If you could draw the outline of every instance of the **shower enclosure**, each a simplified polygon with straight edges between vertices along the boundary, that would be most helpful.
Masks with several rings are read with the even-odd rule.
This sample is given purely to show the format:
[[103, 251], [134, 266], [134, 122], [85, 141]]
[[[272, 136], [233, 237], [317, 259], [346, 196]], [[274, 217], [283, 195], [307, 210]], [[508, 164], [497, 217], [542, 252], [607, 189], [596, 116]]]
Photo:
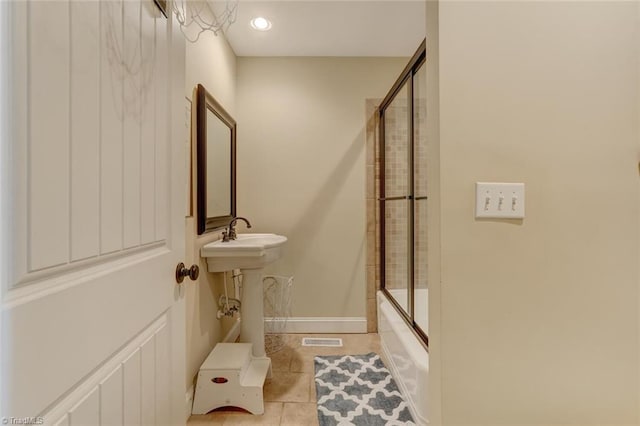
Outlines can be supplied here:
[[424, 343], [428, 346], [428, 316], [427, 255], [427, 204], [426, 89], [425, 44], [424, 41], [379, 107], [380, 121], [380, 165], [379, 205], [380, 211], [380, 274], [382, 291]]

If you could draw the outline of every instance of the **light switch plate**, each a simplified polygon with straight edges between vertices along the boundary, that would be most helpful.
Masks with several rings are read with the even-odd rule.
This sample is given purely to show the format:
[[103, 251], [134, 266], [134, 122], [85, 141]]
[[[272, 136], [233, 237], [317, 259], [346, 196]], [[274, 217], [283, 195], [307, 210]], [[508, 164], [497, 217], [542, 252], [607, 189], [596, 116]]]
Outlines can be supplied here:
[[524, 183], [498, 183], [476, 182], [476, 218], [512, 218], [521, 219], [525, 217], [525, 187]]

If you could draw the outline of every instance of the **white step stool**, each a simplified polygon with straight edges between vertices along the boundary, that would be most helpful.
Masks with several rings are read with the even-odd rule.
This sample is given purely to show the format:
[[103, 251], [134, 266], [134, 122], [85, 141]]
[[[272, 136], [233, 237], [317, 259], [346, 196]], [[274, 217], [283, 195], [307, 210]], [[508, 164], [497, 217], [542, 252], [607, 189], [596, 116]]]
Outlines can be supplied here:
[[254, 414], [264, 414], [263, 389], [264, 381], [270, 369], [271, 360], [267, 357], [257, 358], [252, 356], [252, 343], [218, 343], [201, 366], [198, 374], [192, 410], [192, 414], [205, 414], [214, 409], [225, 406], [232, 406], [242, 408]]

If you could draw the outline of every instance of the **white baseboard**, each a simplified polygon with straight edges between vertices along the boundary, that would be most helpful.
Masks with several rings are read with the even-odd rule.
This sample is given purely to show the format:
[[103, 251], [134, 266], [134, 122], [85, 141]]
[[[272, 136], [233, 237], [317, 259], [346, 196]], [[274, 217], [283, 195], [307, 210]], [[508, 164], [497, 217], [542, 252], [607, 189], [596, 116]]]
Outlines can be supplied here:
[[265, 332], [271, 332], [296, 333], [367, 333], [367, 321], [365, 317], [291, 317], [286, 320], [286, 325], [282, 327], [283, 320], [279, 319], [265, 319]]

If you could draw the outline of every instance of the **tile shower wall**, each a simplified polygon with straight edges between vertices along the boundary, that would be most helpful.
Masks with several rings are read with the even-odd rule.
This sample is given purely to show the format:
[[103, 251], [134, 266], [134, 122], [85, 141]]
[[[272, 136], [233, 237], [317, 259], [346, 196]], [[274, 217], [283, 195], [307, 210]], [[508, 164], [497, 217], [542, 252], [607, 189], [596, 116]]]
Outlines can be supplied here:
[[379, 167], [378, 134], [379, 119], [377, 111], [380, 100], [367, 99], [366, 104], [366, 116], [367, 120], [366, 133], [366, 193], [367, 237], [366, 293], [367, 301], [367, 332], [377, 332], [377, 320], [376, 291], [380, 289], [380, 231], [378, 225], [380, 219], [379, 204], [376, 197], [379, 192]]
[[424, 65], [416, 74], [414, 92], [414, 199], [414, 288], [427, 288], [427, 201], [426, 197], [427, 193], [427, 153], [426, 110], [426, 94], [422, 93], [424, 87], [422, 74], [425, 70]]
[[[415, 288], [427, 288], [427, 274], [426, 203], [427, 185], [426, 178], [427, 172], [426, 127], [424, 99], [416, 98], [414, 106], [414, 185], [413, 194], [416, 199], [414, 203], [414, 272]], [[398, 105], [394, 102], [385, 112], [386, 121], [385, 126], [386, 141], [385, 152], [385, 197], [402, 196], [410, 194], [409, 185], [408, 159], [409, 155], [407, 106]], [[409, 202], [402, 200], [385, 202], [385, 237], [386, 276], [385, 285], [390, 289], [407, 288], [407, 266], [408, 248], [407, 243], [409, 239], [408, 214]], [[406, 99], [400, 99], [404, 103]]]
[[[385, 111], [385, 137], [384, 186], [386, 198], [406, 196], [410, 194], [409, 181], [409, 111], [407, 105], [407, 91], [405, 87]], [[384, 203], [385, 233], [385, 286], [389, 289], [405, 289], [408, 285], [408, 247], [409, 235], [408, 216], [409, 200], [389, 200]]]

